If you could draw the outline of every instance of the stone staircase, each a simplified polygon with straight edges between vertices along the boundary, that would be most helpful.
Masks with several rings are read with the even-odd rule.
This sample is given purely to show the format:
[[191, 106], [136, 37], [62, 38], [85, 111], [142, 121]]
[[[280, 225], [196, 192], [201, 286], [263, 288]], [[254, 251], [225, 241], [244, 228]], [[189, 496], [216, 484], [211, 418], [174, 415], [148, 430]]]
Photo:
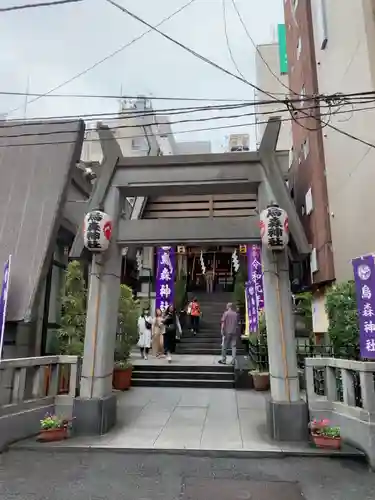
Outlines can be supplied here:
[[[133, 387], [180, 387], [203, 388], [233, 388], [235, 380], [234, 367], [229, 364], [225, 366], [216, 363], [211, 360], [204, 359], [204, 355], [220, 356], [221, 352], [221, 344], [220, 321], [227, 304], [231, 299], [232, 293], [197, 294], [201, 306], [202, 315], [199, 333], [195, 337], [186, 325], [182, 337], [176, 348], [176, 355], [184, 355], [184, 359], [175, 359], [169, 364], [161, 360], [155, 361], [150, 358], [147, 362], [134, 364], [133, 368], [132, 383]], [[244, 351], [239, 342], [237, 353], [243, 355]], [[202, 354], [202, 362], [200, 365], [199, 358]]]
[[179, 387], [202, 388], [234, 388], [234, 371], [232, 366], [212, 365], [205, 366], [174, 364], [172, 360], [172, 364], [151, 364], [133, 365], [132, 386], [137, 387]]
[[[223, 312], [225, 311], [226, 305], [232, 298], [232, 293], [223, 293], [206, 294], [196, 295], [199, 301], [201, 306], [202, 315], [200, 329], [199, 333], [195, 336], [191, 333], [189, 329], [185, 328], [180, 342], [177, 346], [177, 354], [201, 355], [220, 355], [221, 351], [221, 346], [222, 340], [220, 330], [220, 323]], [[240, 344], [239, 347], [239, 353], [241, 353]]]

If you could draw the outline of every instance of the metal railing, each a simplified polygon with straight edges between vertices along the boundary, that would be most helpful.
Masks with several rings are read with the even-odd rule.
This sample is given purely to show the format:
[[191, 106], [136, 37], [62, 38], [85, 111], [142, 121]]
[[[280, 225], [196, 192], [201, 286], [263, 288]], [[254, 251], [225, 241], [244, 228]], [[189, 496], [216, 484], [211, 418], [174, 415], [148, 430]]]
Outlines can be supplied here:
[[[357, 346], [346, 346], [336, 349], [331, 345], [316, 344], [307, 339], [305, 340], [300, 340], [296, 341], [296, 351], [298, 368], [302, 370], [305, 368], [305, 362], [306, 358], [321, 357], [328, 358], [347, 359], [358, 360], [359, 353]], [[253, 339], [249, 344], [249, 354], [251, 358], [265, 369], [268, 365], [268, 349], [267, 344], [262, 341]]]
[[347, 406], [364, 409], [373, 412], [375, 411], [375, 363], [371, 362], [364, 362], [345, 359], [331, 358], [307, 358], [305, 361], [306, 380], [308, 397], [313, 400], [320, 399], [335, 403], [341, 403]]

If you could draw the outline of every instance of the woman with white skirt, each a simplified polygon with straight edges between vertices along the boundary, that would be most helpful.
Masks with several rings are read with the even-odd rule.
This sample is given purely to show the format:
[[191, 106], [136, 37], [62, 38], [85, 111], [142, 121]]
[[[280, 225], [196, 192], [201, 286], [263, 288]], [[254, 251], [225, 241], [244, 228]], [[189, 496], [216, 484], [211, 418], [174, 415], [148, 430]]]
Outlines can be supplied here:
[[149, 350], [151, 346], [152, 330], [152, 318], [150, 317], [148, 309], [144, 309], [142, 313], [138, 320], [138, 330], [139, 336], [138, 345], [140, 349], [141, 357], [147, 361]]

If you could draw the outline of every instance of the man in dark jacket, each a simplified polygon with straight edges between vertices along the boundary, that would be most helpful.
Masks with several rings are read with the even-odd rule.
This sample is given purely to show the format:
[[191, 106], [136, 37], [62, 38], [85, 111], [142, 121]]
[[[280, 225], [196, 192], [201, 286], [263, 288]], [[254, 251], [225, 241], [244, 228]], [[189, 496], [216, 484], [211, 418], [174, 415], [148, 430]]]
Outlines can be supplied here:
[[236, 350], [238, 335], [238, 317], [237, 312], [234, 310], [232, 302], [227, 304], [227, 309], [224, 313], [221, 320], [222, 347], [222, 359], [218, 361], [221, 364], [226, 364], [227, 351], [229, 347], [231, 347], [232, 353], [232, 363], [233, 365], [235, 360], [236, 354]]

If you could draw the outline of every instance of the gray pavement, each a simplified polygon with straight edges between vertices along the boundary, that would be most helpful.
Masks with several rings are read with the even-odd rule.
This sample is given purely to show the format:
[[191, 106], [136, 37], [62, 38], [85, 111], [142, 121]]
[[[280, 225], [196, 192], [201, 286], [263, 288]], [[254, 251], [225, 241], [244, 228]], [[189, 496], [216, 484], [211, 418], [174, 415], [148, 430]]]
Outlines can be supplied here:
[[281, 443], [270, 440], [266, 430], [266, 394], [253, 391], [237, 391], [232, 389], [160, 388], [150, 387], [139, 387], [118, 395], [118, 425], [106, 435], [93, 437], [73, 437], [63, 442], [51, 443], [37, 443], [34, 438], [15, 444], [15, 447], [31, 450], [51, 448], [58, 449], [73, 448], [120, 451], [134, 451], [141, 450], [195, 453], [197, 455], [246, 457], [267, 456], [329, 454], [362, 455], [357, 450], [347, 447], [338, 452], [314, 449], [307, 443]]
[[0, 500], [197, 500], [206, 500], [212, 498], [216, 500], [326, 500], [373, 500], [375, 496], [375, 474], [370, 472], [364, 464], [350, 460], [321, 458], [247, 459], [208, 458], [149, 453], [119, 453], [95, 450], [85, 452], [77, 450], [65, 451], [24, 451], [14, 449], [0, 456]]

